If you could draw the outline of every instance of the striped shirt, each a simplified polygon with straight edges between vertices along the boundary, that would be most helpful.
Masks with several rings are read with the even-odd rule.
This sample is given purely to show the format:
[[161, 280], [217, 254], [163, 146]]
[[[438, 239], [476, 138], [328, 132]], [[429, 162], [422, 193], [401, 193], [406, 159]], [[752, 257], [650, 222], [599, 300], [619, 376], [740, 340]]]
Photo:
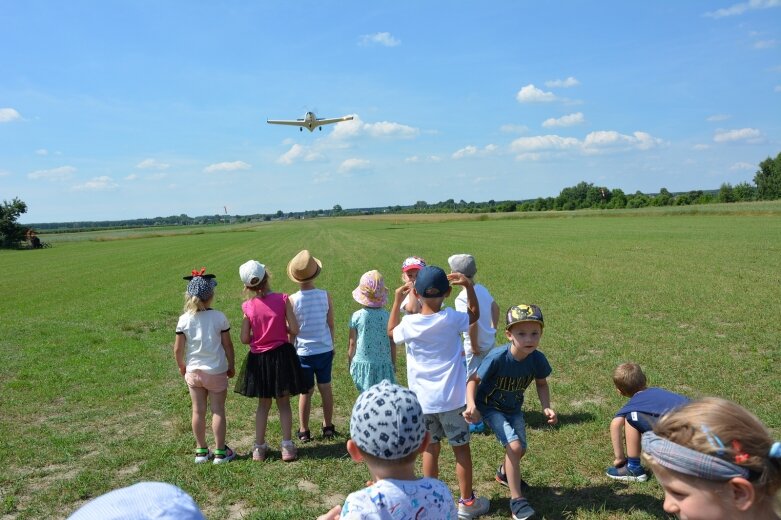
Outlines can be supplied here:
[[329, 308], [327, 291], [320, 289], [311, 289], [296, 292], [289, 297], [298, 322], [300, 331], [296, 338], [295, 346], [299, 356], [309, 356], [333, 351], [333, 342], [327, 320], [327, 316]]

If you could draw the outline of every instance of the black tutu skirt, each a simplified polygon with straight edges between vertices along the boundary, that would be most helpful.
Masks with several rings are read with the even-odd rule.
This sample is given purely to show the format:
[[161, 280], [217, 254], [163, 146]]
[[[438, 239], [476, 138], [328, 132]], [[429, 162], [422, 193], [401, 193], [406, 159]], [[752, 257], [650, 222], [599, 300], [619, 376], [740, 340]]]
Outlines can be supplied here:
[[278, 398], [306, 393], [308, 389], [304, 381], [304, 376], [296, 350], [290, 343], [285, 343], [272, 350], [261, 353], [248, 352], [239, 372], [235, 388], [235, 392], [248, 397], [269, 398]]

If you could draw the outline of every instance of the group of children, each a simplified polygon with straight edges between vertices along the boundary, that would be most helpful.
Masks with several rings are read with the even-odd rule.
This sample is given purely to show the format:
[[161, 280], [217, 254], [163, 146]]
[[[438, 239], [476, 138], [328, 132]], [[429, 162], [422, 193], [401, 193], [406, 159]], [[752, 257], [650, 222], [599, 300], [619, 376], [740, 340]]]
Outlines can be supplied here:
[[[485, 287], [475, 283], [476, 265], [473, 256], [461, 254], [449, 257], [450, 274], [413, 256], [402, 262], [402, 285], [395, 290], [390, 312], [385, 309], [389, 293], [378, 271], [365, 272], [352, 296], [363, 307], [351, 316], [349, 326], [348, 369], [360, 395], [353, 409], [347, 450], [355, 461], [366, 461], [374, 482], [320, 518], [391, 518], [418, 518], [474, 518], [488, 512], [490, 501], [473, 493], [470, 435], [488, 425], [504, 448], [504, 459], [496, 471], [496, 480], [510, 489], [511, 518], [523, 520], [536, 514], [523, 493], [528, 487], [520, 476], [520, 461], [527, 449], [523, 403], [525, 390], [533, 381], [548, 424], [556, 424], [559, 418], [551, 406], [547, 378], [553, 369], [538, 347], [545, 328], [541, 308], [530, 304], [512, 305], [505, 314], [505, 346], [494, 347], [500, 309]], [[614, 370], [614, 386], [629, 400], [609, 424], [615, 460], [606, 475], [617, 480], [644, 481], [649, 477], [641, 464], [641, 452], [665, 489], [665, 510], [685, 518], [779, 518], [772, 515], [774, 497], [781, 486], [781, 443], [773, 442], [766, 428], [748, 412], [725, 400], [690, 401], [686, 398], [659, 388], [648, 388], [640, 366], [627, 362]], [[333, 303], [328, 293], [313, 286], [323, 264], [305, 249], [288, 264], [288, 275], [301, 289], [291, 296], [272, 292], [266, 267], [253, 259], [240, 267], [240, 276], [251, 298], [244, 302], [241, 341], [251, 347], [237, 379], [236, 392], [259, 399], [253, 460], [264, 460], [269, 449], [264, 436], [272, 399], [277, 400], [283, 437], [281, 449], [283, 461], [296, 460], [289, 396], [300, 395], [298, 440], [311, 440], [308, 421], [316, 378], [323, 404], [323, 436], [334, 437], [333, 394], [330, 386], [334, 336]], [[223, 463], [236, 456], [225, 444], [225, 400], [228, 378], [234, 374], [234, 354], [226, 316], [209, 308], [216, 280], [203, 270], [189, 277], [185, 309], [177, 327], [175, 351], [181, 374], [185, 375], [193, 403], [192, 425], [197, 445], [195, 462]], [[438, 480], [440, 443], [446, 439], [453, 449], [460, 497], [455, 502], [446, 486]], [[395, 384], [396, 345], [405, 345], [408, 389]], [[205, 414], [207, 394], [211, 405], [216, 449], [210, 453], [205, 441]], [[700, 515], [706, 491], [716, 496], [707, 505], [721, 508], [725, 515]], [[453, 284], [462, 288], [453, 308], [443, 306]], [[415, 477], [415, 459], [421, 453], [424, 478]]]

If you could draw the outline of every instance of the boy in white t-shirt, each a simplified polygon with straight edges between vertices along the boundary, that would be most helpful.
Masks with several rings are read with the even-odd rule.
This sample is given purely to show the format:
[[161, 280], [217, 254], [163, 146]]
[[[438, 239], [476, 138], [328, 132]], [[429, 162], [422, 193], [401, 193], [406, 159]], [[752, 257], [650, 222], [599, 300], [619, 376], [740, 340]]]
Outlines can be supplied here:
[[[475, 373], [488, 352], [495, 346], [496, 325], [498, 324], [500, 308], [486, 287], [473, 281], [477, 271], [475, 258], [469, 254], [455, 254], [448, 258], [448, 263], [452, 272], [465, 274], [473, 284], [479, 307], [482, 311], [477, 322], [471, 325], [469, 332], [462, 335], [467, 369], [467, 379]], [[467, 312], [467, 290], [462, 290], [456, 298], [455, 303], [456, 311]], [[477, 423], [468, 425], [471, 433], [482, 433], [486, 429], [482, 420]]]
[[[420, 402], [426, 427], [431, 437], [431, 442], [423, 454], [423, 472], [425, 477], [438, 478], [439, 472], [438, 463], [441, 439], [446, 438], [452, 447], [456, 461], [456, 470], [460, 491], [458, 514], [461, 519], [475, 518], [487, 512], [490, 505], [486, 498], [475, 496], [472, 484], [472, 466], [469, 427], [461, 414], [466, 408], [466, 374], [461, 337], [479, 317], [479, 308], [472, 283], [461, 273], [446, 274], [440, 267], [426, 266], [419, 272], [414, 285], [410, 281], [396, 290], [387, 331], [396, 343], [406, 343], [408, 384]], [[467, 292], [468, 309], [466, 313], [442, 307], [443, 300], [451, 293], [450, 283], [464, 287]], [[421, 312], [404, 316], [400, 321], [399, 305], [407, 293], [421, 301]]]

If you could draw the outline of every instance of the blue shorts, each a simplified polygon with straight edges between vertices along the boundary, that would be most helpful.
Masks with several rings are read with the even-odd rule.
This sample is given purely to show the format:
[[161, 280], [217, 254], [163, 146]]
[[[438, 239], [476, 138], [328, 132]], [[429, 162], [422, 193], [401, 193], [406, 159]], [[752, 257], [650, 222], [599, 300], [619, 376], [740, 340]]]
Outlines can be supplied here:
[[319, 385], [331, 383], [332, 374], [332, 367], [334, 355], [334, 350], [328, 352], [306, 356], [299, 356], [300, 361], [304, 376], [303, 380], [307, 388], [311, 389], [315, 383], [315, 376]]
[[505, 414], [493, 408], [479, 409], [483, 417], [483, 420], [491, 429], [501, 444], [506, 447], [511, 441], [519, 441], [524, 451], [527, 446], [524, 415], [521, 411], [511, 414]]

